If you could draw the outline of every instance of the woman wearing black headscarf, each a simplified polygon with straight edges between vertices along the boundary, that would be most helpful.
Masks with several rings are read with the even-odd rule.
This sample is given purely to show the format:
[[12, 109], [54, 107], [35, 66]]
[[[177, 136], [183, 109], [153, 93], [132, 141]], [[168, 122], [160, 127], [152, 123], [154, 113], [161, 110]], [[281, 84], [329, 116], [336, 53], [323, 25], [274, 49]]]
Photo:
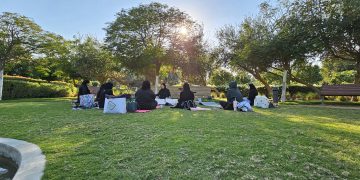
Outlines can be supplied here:
[[160, 97], [158, 98], [161, 99], [165, 99], [171, 96], [169, 89], [168, 90], [165, 83], [163, 83], [161, 84], [161, 88], [160, 90], [156, 96]]
[[186, 108], [195, 107], [194, 102], [195, 97], [193, 92], [190, 89], [190, 85], [188, 83], [184, 83], [182, 92], [180, 93], [180, 97], [178, 101], [178, 104], [174, 107], [177, 108]]
[[90, 89], [89, 91], [88, 84], [90, 83], [89, 80], [84, 80], [79, 88], [77, 100], [78, 104], [80, 101], [80, 97], [81, 95], [85, 95], [90, 94]]
[[100, 89], [98, 93], [99, 98], [96, 99], [98, 99], [99, 107], [100, 108], [104, 108], [105, 99], [107, 95], [112, 96], [113, 96], [113, 83], [109, 82], [104, 84], [100, 87]]
[[155, 99], [156, 97], [154, 93], [150, 88], [150, 82], [146, 80], [146, 81], [143, 82], [141, 89], [138, 90], [135, 95], [135, 98], [138, 105], [138, 109], [143, 110], [149, 110], [156, 109], [157, 103]]
[[253, 106], [254, 104], [254, 100], [255, 98], [258, 94], [258, 92], [255, 86], [251, 83], [249, 85], [250, 91], [249, 89], [249, 94], [248, 98], [250, 102], [250, 105]]
[[229, 87], [227, 91], [226, 98], [227, 96], [227, 102], [221, 101], [220, 102], [220, 103], [224, 110], [233, 110], [233, 102], [235, 99], [238, 103], [239, 102], [243, 101], [243, 97], [238, 87], [237, 88], [237, 83], [234, 81], [233, 81], [229, 83]]

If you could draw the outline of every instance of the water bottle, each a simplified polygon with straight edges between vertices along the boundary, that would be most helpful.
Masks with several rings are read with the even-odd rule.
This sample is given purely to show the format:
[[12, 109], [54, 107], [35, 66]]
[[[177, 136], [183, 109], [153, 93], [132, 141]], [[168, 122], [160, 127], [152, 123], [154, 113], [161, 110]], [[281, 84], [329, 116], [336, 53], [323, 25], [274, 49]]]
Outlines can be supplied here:
[[235, 100], [233, 102], [233, 107], [234, 111], [237, 111], [237, 105], [238, 103], [235, 97]]

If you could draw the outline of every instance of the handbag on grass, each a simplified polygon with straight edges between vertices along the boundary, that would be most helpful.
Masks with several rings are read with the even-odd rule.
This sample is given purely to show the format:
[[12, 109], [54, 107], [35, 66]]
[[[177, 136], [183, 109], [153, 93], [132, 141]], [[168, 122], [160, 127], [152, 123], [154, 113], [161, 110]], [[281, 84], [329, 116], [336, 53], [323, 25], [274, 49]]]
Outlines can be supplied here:
[[137, 104], [134, 99], [129, 99], [126, 105], [127, 112], [135, 112], [137, 109]]
[[125, 114], [127, 112], [126, 105], [126, 98], [111, 98], [107, 97], [106, 99], [105, 97], [104, 111], [102, 112], [106, 113], [121, 114]]

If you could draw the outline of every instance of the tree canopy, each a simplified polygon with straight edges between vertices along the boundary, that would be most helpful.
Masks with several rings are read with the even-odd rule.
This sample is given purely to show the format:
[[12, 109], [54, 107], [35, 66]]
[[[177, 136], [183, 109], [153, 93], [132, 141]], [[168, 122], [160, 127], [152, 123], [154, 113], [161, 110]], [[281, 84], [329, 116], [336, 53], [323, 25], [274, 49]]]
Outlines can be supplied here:
[[191, 32], [195, 23], [193, 21], [187, 14], [174, 7], [170, 7], [164, 4], [156, 3], [149, 3], [151, 4], [142, 5], [126, 10], [124, 9], [118, 13], [115, 21], [110, 23], [106, 29], [106, 42], [109, 48], [123, 65], [125, 67], [137, 73], [144, 75], [149, 79], [154, 79], [155, 76], [160, 74], [159, 73], [161, 66], [168, 63], [169, 61], [167, 54], [172, 47], [171, 44], [174, 44], [173, 40], [180, 36], [187, 36], [181, 33]]

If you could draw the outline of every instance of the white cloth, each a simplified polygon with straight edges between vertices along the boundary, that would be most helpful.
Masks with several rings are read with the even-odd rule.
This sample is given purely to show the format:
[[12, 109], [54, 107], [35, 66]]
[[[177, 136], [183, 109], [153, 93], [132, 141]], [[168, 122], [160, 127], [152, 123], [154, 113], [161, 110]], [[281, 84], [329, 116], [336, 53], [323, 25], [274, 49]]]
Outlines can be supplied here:
[[84, 108], [90, 108], [94, 107], [94, 99], [95, 95], [93, 94], [89, 94], [85, 95], [81, 95], [80, 98], [80, 106]]
[[156, 98], [158, 99], [154, 99], [157, 101], [158, 105], [165, 105], [167, 103], [174, 106], [178, 103], [178, 99], [172, 99], [170, 98], [162, 99]]
[[254, 102], [254, 106], [262, 108], [269, 108], [270, 101], [269, 100], [266, 96], [256, 96]]
[[126, 98], [105, 98], [104, 111], [104, 113], [110, 113], [123, 114], [127, 112], [126, 107]]
[[237, 104], [237, 108], [242, 110], [243, 111], [247, 112], [248, 111], [252, 111], [252, 106], [251, 108], [250, 102], [247, 98], [243, 98], [243, 101], [242, 101]]
[[167, 98], [165, 99], [166, 103], [171, 104], [173, 106], [174, 106], [178, 103], [178, 99], [175, 99]]
[[165, 99], [157, 99], [159, 98], [155, 99], [156, 100], [158, 105], [165, 105], [166, 103]]

